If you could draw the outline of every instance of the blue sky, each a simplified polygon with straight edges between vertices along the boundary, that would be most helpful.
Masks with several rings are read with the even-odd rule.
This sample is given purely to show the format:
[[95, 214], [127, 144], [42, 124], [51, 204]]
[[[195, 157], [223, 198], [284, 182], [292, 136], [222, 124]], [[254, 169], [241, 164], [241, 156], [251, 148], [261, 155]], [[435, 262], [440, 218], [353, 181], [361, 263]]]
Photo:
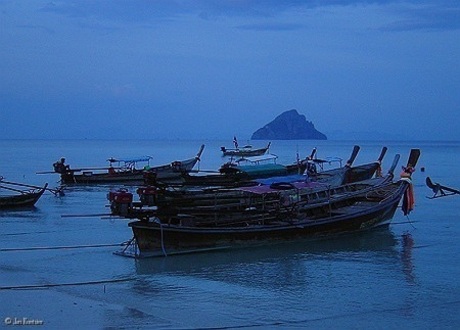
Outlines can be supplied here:
[[4, 1], [0, 1], [0, 104], [1, 138], [163, 138], [184, 139], [217, 138], [230, 139], [235, 135], [245, 138], [286, 110], [296, 109], [330, 138], [366, 136], [445, 140], [460, 140], [460, 2], [456, 0], [408, 1], [283, 1], [273, 0], [119, 1], [115, 0], [55, 1]]

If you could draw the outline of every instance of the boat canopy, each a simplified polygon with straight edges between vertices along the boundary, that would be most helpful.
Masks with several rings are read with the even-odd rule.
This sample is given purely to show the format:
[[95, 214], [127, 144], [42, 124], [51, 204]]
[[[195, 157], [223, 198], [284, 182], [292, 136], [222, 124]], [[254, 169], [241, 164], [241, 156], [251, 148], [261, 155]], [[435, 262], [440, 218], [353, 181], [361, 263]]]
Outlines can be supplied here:
[[108, 161], [111, 163], [116, 163], [114, 162], [121, 163], [131, 163], [144, 162], [148, 162], [154, 157], [148, 156], [142, 156], [135, 158], [117, 159], [112, 157], [107, 160]]
[[287, 175], [287, 169], [285, 166], [277, 164], [261, 164], [256, 166], [252, 165], [247, 165], [239, 166], [235, 167], [240, 171], [245, 173], [251, 177], [255, 177], [266, 176], [264, 177], [278, 176]]
[[338, 157], [327, 157], [323, 159], [313, 158], [315, 159], [310, 159], [307, 161], [308, 163], [318, 165], [318, 166], [322, 172], [324, 169], [324, 164], [331, 165], [335, 163], [338, 163], [340, 168], [342, 167], [342, 158]]
[[277, 155], [271, 154], [263, 154], [265, 155], [256, 156], [252, 156], [242, 157], [238, 158], [235, 162], [239, 163], [258, 164], [261, 162], [269, 161], [273, 160], [275, 162], [278, 157]]
[[334, 163], [338, 163], [342, 164], [342, 161], [343, 159], [339, 157], [327, 157], [324, 159], [317, 159], [317, 158], [310, 160], [313, 161], [315, 163], [323, 163], [321, 164], [327, 163], [331, 164]]

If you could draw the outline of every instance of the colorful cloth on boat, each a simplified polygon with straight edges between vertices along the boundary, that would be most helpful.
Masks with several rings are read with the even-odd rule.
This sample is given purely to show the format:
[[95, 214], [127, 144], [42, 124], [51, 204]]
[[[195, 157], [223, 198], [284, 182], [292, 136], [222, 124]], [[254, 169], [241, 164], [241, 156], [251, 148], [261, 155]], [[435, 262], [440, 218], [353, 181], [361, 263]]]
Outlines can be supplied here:
[[412, 210], [414, 209], [415, 201], [414, 193], [412, 184], [411, 183], [405, 192], [403, 198], [402, 210], [404, 214], [405, 215], [409, 215]]

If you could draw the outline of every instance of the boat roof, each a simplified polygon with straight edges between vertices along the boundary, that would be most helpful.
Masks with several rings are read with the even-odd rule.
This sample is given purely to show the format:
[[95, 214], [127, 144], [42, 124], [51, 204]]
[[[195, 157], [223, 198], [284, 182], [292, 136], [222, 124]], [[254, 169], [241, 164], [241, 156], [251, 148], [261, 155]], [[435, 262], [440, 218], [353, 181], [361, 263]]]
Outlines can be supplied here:
[[237, 159], [236, 162], [241, 163], [239, 162], [258, 163], [262, 161], [276, 160], [278, 157], [277, 155], [271, 154], [263, 154], [265, 155], [253, 156], [244, 156]]
[[337, 162], [341, 163], [343, 159], [339, 157], [327, 157], [323, 159], [321, 159], [315, 158], [310, 161], [312, 161], [316, 163], [329, 163]]
[[256, 165], [250, 164], [249, 165], [245, 165], [237, 166], [236, 168], [241, 171], [246, 173], [247, 174], [258, 176], [259, 175], [266, 175], [269, 173], [275, 174], [273, 173], [282, 174], [280, 173], [286, 174], [287, 170], [285, 166], [277, 164], [260, 164]]
[[141, 157], [131, 158], [114, 158], [112, 157], [106, 160], [110, 162], [110, 163], [117, 162], [131, 163], [142, 162], [147, 162], [154, 157], [148, 156], [139, 156]]

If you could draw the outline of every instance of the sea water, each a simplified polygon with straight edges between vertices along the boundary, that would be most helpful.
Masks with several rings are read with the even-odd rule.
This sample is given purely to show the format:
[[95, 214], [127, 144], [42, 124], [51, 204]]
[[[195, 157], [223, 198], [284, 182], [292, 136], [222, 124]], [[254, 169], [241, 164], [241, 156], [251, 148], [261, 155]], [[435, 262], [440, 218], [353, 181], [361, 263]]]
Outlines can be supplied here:
[[[411, 148], [421, 148], [421, 156], [413, 177], [417, 206], [407, 218], [398, 210], [389, 228], [317, 241], [301, 240], [245, 249], [138, 260], [114, 255], [132, 236], [127, 220], [108, 217], [106, 193], [121, 186], [78, 186], [65, 188], [65, 196], [55, 196], [48, 191], [32, 210], [0, 211], [0, 322], [3, 327], [26, 324], [53, 329], [113, 329], [118, 328], [179, 329], [311, 328], [340, 329], [460, 329], [460, 265], [460, 228], [459, 195], [429, 200], [433, 193], [425, 184], [426, 177], [447, 186], [459, 188], [460, 142], [385, 141], [381, 142], [345, 141], [272, 141], [271, 152], [278, 155], [278, 164], [288, 164], [306, 156], [317, 146], [317, 157], [340, 157], [347, 160], [355, 144], [362, 147], [354, 164], [361, 164], [376, 160], [383, 146], [389, 147], [382, 166], [384, 173], [391, 164], [396, 153], [401, 155], [396, 174], [405, 163]], [[198, 167], [203, 170], [215, 170], [225, 161], [220, 154], [220, 146], [231, 147], [231, 141], [98, 141], [80, 140], [58, 141], [20, 141], [2, 140], [0, 144], [0, 174], [5, 180], [42, 186], [47, 181], [52, 188], [60, 186], [57, 174], [35, 174], [52, 170], [52, 163], [62, 157], [73, 167], [104, 167], [109, 157], [125, 157], [152, 156], [151, 165], [165, 164], [194, 156], [202, 143], [206, 145]], [[264, 146], [267, 141], [253, 141], [254, 147]]]

